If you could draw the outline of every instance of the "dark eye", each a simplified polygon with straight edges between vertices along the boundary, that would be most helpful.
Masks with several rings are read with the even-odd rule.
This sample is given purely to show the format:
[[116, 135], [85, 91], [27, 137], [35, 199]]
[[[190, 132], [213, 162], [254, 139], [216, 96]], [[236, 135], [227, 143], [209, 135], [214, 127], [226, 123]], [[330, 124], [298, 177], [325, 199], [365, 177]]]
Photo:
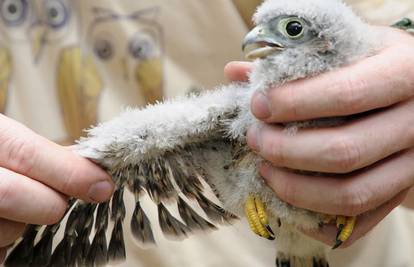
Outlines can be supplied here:
[[0, 2], [1, 16], [4, 22], [8, 25], [13, 26], [17, 26], [21, 24], [25, 19], [27, 14], [27, 9], [28, 9], [26, 0], [4, 0]]
[[128, 49], [131, 56], [137, 59], [147, 59], [153, 56], [154, 48], [154, 43], [147, 35], [144, 39], [144, 35], [140, 37], [136, 37], [134, 38], [129, 42]]
[[113, 55], [113, 47], [111, 43], [107, 40], [97, 40], [94, 45], [94, 51], [97, 56], [103, 60], [107, 60], [111, 58]]
[[45, 9], [48, 24], [53, 28], [59, 28], [66, 24], [69, 18], [69, 10], [67, 6], [62, 2], [58, 0], [50, 0], [46, 2]]
[[300, 36], [303, 32], [303, 26], [301, 22], [297, 21], [290, 21], [286, 26], [286, 33], [291, 37], [296, 37]]

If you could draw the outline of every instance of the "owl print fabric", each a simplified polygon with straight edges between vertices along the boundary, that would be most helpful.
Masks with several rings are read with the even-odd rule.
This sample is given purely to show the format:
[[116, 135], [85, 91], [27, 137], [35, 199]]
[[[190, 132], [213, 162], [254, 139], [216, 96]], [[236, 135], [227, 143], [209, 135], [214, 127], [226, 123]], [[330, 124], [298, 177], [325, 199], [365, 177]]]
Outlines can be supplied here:
[[[126, 108], [132, 106], [142, 106], [169, 97], [185, 93], [190, 88], [211, 88], [224, 80], [222, 69], [228, 60], [243, 59], [239, 43], [247, 30], [232, 3], [219, 1], [214, 4], [199, 2], [175, 1], [89, 0], [0, 0], [0, 112], [23, 123], [40, 134], [60, 143], [71, 143], [83, 134], [83, 130], [99, 122], [108, 120]], [[211, 23], [209, 14], [214, 14], [217, 24]]]
[[[81, 136], [84, 129], [97, 123], [99, 119], [99, 110], [106, 111], [99, 103], [102, 97], [110, 100], [121, 96], [126, 105], [142, 105], [163, 99], [162, 28], [157, 22], [159, 7], [151, 6], [143, 8], [119, 10], [110, 5], [102, 5], [102, 1], [79, 1], [57, 0], [1, 0], [0, 5], [0, 30], [1, 34], [0, 51], [0, 111], [31, 126], [41, 133], [58, 141], [71, 142]], [[107, 88], [117, 88], [115, 94], [107, 93]]]

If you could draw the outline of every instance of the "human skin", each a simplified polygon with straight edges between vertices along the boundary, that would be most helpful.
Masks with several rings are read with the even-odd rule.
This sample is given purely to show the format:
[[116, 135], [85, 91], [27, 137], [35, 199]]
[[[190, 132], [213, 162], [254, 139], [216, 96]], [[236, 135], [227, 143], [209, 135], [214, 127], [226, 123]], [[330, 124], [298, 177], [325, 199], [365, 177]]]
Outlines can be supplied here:
[[58, 145], [38, 135], [24, 126], [0, 114], [0, 241], [0, 265], [6, 254], [6, 248], [21, 236], [27, 224], [35, 224], [44, 225], [57, 223], [64, 215], [69, 197], [75, 197], [90, 202], [101, 202], [107, 200], [113, 193], [114, 185], [110, 177], [102, 170], [88, 160], [77, 155], [69, 148]]
[[[350, 239], [342, 247], [347, 247], [367, 233], [405, 200], [406, 206], [414, 207], [414, 192], [409, 190], [414, 186], [414, 38], [404, 32], [387, 28], [378, 28], [386, 38], [385, 47], [376, 55], [340, 69], [311, 78], [292, 82], [277, 88], [271, 88], [265, 93], [258, 92], [253, 96], [251, 106], [252, 113], [266, 125], [261, 127], [254, 126], [248, 130], [247, 137], [248, 145], [267, 161], [259, 170], [265, 181], [281, 199], [295, 206], [332, 215], [359, 216], [357, 225]], [[362, 114], [357, 118], [344, 125], [332, 128], [300, 129], [296, 135], [286, 135], [280, 123], [356, 114]], [[246, 62], [233, 62], [226, 65], [225, 72], [230, 81], [246, 81], [252, 65]], [[326, 226], [317, 231], [305, 233], [329, 245], [333, 245], [337, 229], [333, 226]], [[286, 168], [336, 174], [329, 177], [315, 177], [286, 171]]]

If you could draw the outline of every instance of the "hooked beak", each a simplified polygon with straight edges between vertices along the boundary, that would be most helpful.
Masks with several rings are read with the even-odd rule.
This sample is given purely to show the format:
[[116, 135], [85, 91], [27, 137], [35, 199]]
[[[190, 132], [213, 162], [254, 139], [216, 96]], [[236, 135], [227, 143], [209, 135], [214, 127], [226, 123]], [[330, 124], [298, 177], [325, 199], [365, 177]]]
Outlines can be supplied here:
[[[247, 59], [252, 60], [259, 58], [264, 58], [271, 54], [277, 53], [283, 51], [285, 47], [281, 43], [276, 40], [276, 37], [269, 29], [265, 24], [261, 24], [256, 27], [246, 35], [245, 39], [244, 39], [242, 47], [243, 51], [247, 51], [246, 56]], [[251, 49], [247, 50], [248, 47], [251, 47]]]

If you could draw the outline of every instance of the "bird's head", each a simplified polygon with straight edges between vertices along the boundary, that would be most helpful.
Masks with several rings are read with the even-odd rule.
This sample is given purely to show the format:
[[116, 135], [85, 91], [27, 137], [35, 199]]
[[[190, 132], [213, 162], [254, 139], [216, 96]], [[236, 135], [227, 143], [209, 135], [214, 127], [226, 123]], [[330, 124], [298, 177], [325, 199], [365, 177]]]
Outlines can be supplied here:
[[266, 0], [258, 9], [254, 17], [254, 21], [257, 26], [247, 34], [243, 43], [243, 49], [249, 59], [256, 60], [256, 64], [259, 74], [266, 73], [266, 77], [273, 77], [275, 81], [295, 79], [308, 76], [322, 72], [347, 63], [354, 59], [367, 54], [375, 38], [372, 33], [372, 27], [365, 23], [347, 6], [340, 0]]

